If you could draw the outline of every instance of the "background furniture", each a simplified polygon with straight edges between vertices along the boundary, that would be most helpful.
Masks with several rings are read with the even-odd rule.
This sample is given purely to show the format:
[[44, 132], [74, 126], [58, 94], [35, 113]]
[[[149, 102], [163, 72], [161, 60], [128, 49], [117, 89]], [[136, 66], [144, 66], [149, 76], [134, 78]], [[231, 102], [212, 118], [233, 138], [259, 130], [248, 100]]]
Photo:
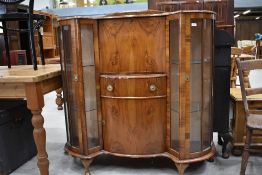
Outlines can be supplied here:
[[[233, 111], [233, 117], [231, 123], [233, 138], [233, 143], [232, 141], [233, 146], [232, 153], [235, 155], [241, 155], [246, 135], [245, 132], [245, 114], [242, 97], [241, 94], [241, 90], [238, 88], [231, 88], [230, 91], [230, 99]], [[249, 109], [254, 110], [261, 110], [262, 102], [262, 95], [254, 95], [256, 96], [252, 96], [248, 97]], [[254, 132], [253, 134], [251, 146], [255, 148], [256, 147], [260, 147], [261, 149], [262, 143], [262, 132]]]
[[[230, 82], [230, 86], [231, 88], [235, 88], [236, 87], [236, 83], [238, 72], [236, 63], [236, 59], [238, 58], [243, 61], [247, 60], [251, 60], [255, 59], [255, 57], [254, 55], [244, 54], [242, 49], [234, 47], [232, 47], [231, 50], [231, 69]], [[245, 70], [243, 75], [244, 77], [244, 81], [245, 87], [252, 87], [250, 86], [249, 77], [249, 73], [251, 73], [247, 70]]]
[[262, 131], [262, 105], [259, 110], [254, 111], [250, 108], [249, 107], [247, 99], [248, 96], [257, 95], [262, 95], [262, 87], [258, 88], [248, 88], [248, 90], [245, 86], [244, 81], [243, 71], [258, 70], [262, 70], [262, 60], [254, 60], [242, 61], [241, 62], [239, 58], [237, 58], [237, 66], [239, 71], [239, 75], [241, 91], [243, 103], [245, 111], [245, 119], [246, 125], [245, 123], [246, 129], [246, 136], [244, 148], [242, 156], [241, 168], [240, 175], [245, 175], [246, 167], [248, 162], [249, 154], [249, 150], [253, 133], [254, 131], [258, 130]]
[[88, 174], [90, 165], [94, 157], [103, 153], [117, 156], [137, 158], [162, 156], [170, 158], [175, 162], [180, 174], [182, 175], [189, 163], [205, 160], [213, 156], [215, 151], [212, 142], [212, 91], [213, 41], [214, 13], [208, 12], [178, 12], [172, 15], [165, 13], [153, 11], [117, 13], [106, 15], [67, 18], [59, 20], [61, 31], [61, 55], [68, 140], [65, 148], [71, 155], [81, 158]]
[[[10, 53], [10, 61], [12, 65], [26, 65], [27, 63], [26, 51], [24, 50], [11, 50]], [[2, 61], [1, 65], [4, 66], [2, 65], [7, 65], [7, 60], [5, 50], [2, 54]]]
[[26, 105], [27, 105], [25, 100], [0, 100], [0, 174], [3, 175], [9, 174], [17, 168], [29, 160], [36, 155], [36, 149], [35, 144], [33, 138], [33, 127], [31, 123], [31, 119], [32, 115], [30, 111], [27, 109]]
[[238, 58], [242, 53], [242, 49], [236, 47], [232, 47], [231, 50], [231, 64], [230, 79], [230, 87], [232, 88], [236, 88], [237, 72], [236, 58]]
[[54, 90], [61, 88], [62, 84], [61, 77], [61, 69], [60, 65], [53, 65], [38, 66], [38, 70], [34, 71], [30, 66], [13, 66], [12, 70], [0, 65], [0, 99], [27, 99], [27, 105], [28, 109], [32, 111], [32, 122], [34, 129], [34, 138], [38, 153], [37, 152], [38, 164], [39, 170], [41, 175], [48, 175], [49, 173], [48, 167], [49, 163], [47, 156], [46, 149], [46, 134], [45, 130], [43, 126], [44, 122], [44, 119], [41, 113], [44, 106], [44, 94], [48, 93]]
[[259, 41], [256, 41], [256, 59], [262, 59], [262, 43], [261, 45], [262, 41], [261, 40], [257, 40]]
[[[35, 50], [34, 35], [34, 31], [37, 30], [40, 39], [39, 40], [39, 44], [42, 63], [43, 65], [45, 64], [43, 55], [42, 36], [40, 32], [40, 27], [44, 21], [45, 17], [42, 15], [33, 14], [34, 2], [34, 0], [30, 0], [29, 3], [29, 7], [27, 13], [23, 13], [17, 12], [10, 13], [0, 14], [0, 22], [1, 20], [3, 26], [1, 27], [3, 30], [5, 43], [6, 55], [8, 62], [8, 67], [11, 68], [10, 55], [8, 37], [8, 30], [18, 32], [28, 32], [29, 34], [29, 39], [30, 47], [33, 63], [34, 70], [38, 69], [37, 68], [37, 60]], [[7, 27], [6, 22], [8, 22], [9, 21], [27, 21], [28, 23], [28, 28], [26, 29], [12, 29]], [[20, 4], [18, 3], [25, 1], [23, 0], [0, 0], [0, 3], [7, 5], [10, 4]], [[35, 19], [36, 23], [34, 25], [34, 21]]]
[[218, 133], [219, 142], [218, 143], [222, 145], [222, 158], [228, 158], [229, 156], [227, 149], [228, 144], [231, 139], [229, 132], [229, 110], [230, 92], [230, 88], [231, 54], [231, 47], [234, 43], [234, 39], [227, 31], [219, 29], [215, 29], [215, 35], [214, 33], [215, 39], [214, 68], [214, 84], [213, 88], [214, 98], [214, 109], [213, 114], [214, 118], [213, 125], [213, 131]]
[[233, 19], [234, 13], [233, 14], [234, 8], [234, 0], [151, 0], [149, 1], [148, 2], [148, 9], [167, 11], [188, 10], [207, 10], [216, 12], [216, 25], [218, 28], [222, 28], [231, 34], [231, 36], [234, 36], [234, 17]]
[[[41, 11], [34, 11], [34, 14], [38, 14], [43, 15], [46, 17], [45, 22], [43, 26], [43, 52], [45, 60], [45, 61], [47, 64], [52, 63], [60, 64], [59, 49], [58, 38], [57, 33], [58, 27], [57, 16], [53, 14], [47, 12]], [[41, 60], [40, 57], [40, 50], [38, 49], [36, 49], [36, 53], [38, 60], [39, 64]], [[35, 35], [35, 41], [37, 41], [39, 40], [38, 35]]]

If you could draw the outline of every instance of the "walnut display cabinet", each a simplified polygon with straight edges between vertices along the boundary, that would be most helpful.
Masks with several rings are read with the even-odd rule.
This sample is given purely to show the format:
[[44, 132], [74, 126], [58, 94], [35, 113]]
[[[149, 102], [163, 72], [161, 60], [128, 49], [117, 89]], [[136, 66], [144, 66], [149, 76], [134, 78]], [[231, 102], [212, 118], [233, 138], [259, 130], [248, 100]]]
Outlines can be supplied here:
[[206, 160], [213, 157], [215, 151], [212, 140], [212, 85], [213, 41], [214, 13], [206, 11], [188, 11], [168, 13], [152, 11], [133, 12], [117, 13], [100, 16], [78, 17], [71, 17], [60, 20], [61, 36], [61, 54], [68, 140], [64, 149], [72, 155], [80, 158], [86, 169], [85, 175], [89, 174], [89, 166], [94, 158], [101, 154], [108, 154], [125, 157], [136, 158], [142, 158], [162, 156], [167, 157], [174, 161], [181, 175], [190, 163]]

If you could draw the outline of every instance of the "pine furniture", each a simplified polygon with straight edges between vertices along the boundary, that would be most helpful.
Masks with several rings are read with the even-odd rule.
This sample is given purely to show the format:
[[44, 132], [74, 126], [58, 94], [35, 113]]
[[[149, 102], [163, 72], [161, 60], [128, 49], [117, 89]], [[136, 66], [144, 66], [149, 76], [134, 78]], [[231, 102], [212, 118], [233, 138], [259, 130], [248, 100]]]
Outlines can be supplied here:
[[44, 119], [41, 113], [44, 106], [44, 94], [51, 92], [62, 87], [61, 74], [61, 66], [53, 64], [53, 65], [38, 66], [38, 70], [34, 70], [31, 65], [25, 66], [14, 66], [10, 69], [5, 66], [0, 66], [0, 99], [27, 99], [27, 107], [31, 110], [32, 114], [32, 122], [34, 129], [33, 134], [38, 153], [37, 152], [38, 163], [37, 163], [41, 175], [49, 175], [48, 164], [49, 166], [48, 156], [46, 150], [46, 134], [45, 130], [43, 126], [44, 122]]

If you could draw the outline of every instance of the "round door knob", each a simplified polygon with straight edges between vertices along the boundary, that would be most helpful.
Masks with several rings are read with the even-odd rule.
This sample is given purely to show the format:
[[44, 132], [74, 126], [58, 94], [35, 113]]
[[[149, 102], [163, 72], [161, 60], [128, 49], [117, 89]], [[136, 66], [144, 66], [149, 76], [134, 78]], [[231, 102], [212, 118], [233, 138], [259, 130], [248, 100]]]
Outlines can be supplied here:
[[156, 85], [152, 84], [149, 86], [149, 90], [152, 92], [155, 92], [157, 89]]
[[113, 86], [109, 84], [107, 87], [107, 91], [112, 92], [114, 88], [113, 87]]

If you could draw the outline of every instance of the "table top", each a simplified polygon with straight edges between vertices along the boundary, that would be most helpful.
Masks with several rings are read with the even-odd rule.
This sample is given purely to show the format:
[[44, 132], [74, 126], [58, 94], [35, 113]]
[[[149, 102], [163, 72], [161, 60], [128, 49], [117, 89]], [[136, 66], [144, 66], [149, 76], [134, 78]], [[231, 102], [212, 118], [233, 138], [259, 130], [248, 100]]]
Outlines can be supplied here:
[[9, 70], [7, 66], [0, 66], [0, 83], [16, 83], [35, 82], [39, 82], [56, 76], [61, 75], [61, 68], [60, 64], [49, 64], [47, 65], [38, 65], [38, 70], [34, 70], [32, 65], [26, 65], [12, 66], [11, 70], [10, 68]]
[[[231, 98], [235, 100], [236, 101], [242, 101], [242, 97], [240, 88], [230, 88], [230, 94]], [[248, 96], [248, 100], [255, 101], [262, 101], [262, 94], [257, 94], [259, 95], [254, 95]]]

